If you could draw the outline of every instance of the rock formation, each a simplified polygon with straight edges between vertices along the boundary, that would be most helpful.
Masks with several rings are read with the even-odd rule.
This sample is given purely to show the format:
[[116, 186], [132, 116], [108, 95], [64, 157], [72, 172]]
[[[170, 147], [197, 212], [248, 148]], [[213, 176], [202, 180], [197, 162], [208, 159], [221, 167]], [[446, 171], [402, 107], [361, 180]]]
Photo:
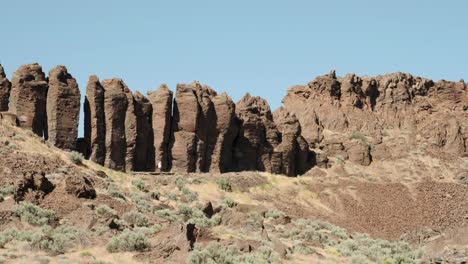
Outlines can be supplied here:
[[97, 76], [93, 75], [89, 79], [86, 91], [86, 94], [84, 106], [85, 122], [84, 129], [87, 148], [87, 152], [84, 156], [99, 164], [104, 165], [106, 154], [106, 129], [104, 109], [104, 89], [98, 79]]
[[104, 89], [104, 100], [105, 122], [106, 131], [105, 138], [106, 153], [104, 165], [109, 168], [122, 171], [125, 170], [127, 149], [126, 130], [126, 116], [128, 105], [128, 101], [126, 91], [126, 87], [121, 79], [111, 79], [107, 80], [103, 80], [101, 83]]
[[48, 80], [49, 86], [47, 96], [47, 104], [46, 104], [48, 123], [48, 140], [55, 146], [63, 149], [74, 150], [76, 147], [76, 142], [78, 135], [78, 124], [80, 108], [80, 91], [76, 81], [68, 72], [66, 66], [57, 66], [49, 72]]
[[135, 111], [135, 101], [132, 93], [122, 80], [121, 85], [126, 96], [127, 100], [127, 107], [125, 115], [125, 133], [126, 143], [125, 166], [125, 171], [135, 171], [135, 164], [134, 159], [136, 150], [137, 130], [137, 121]]
[[156, 167], [160, 162], [162, 171], [167, 171], [170, 169], [172, 161], [171, 154], [171, 149], [170, 145], [172, 140], [171, 137], [171, 128], [172, 106], [173, 94], [166, 85], [162, 85], [159, 89], [148, 93], [148, 98], [152, 106], [152, 130], [154, 137], [155, 161]]
[[8, 107], [10, 94], [11, 88], [11, 84], [8, 79], [7, 79], [3, 68], [1, 64], [0, 65], [0, 112], [8, 111]]
[[9, 111], [17, 115], [21, 127], [31, 129], [36, 134], [41, 137], [47, 137], [46, 99], [48, 86], [46, 78], [41, 66], [37, 63], [20, 66], [18, 70], [13, 74], [10, 101], [10, 106]]
[[134, 171], [154, 171], [155, 167], [155, 150], [153, 141], [152, 116], [152, 106], [148, 99], [145, 96], [138, 92], [134, 93], [135, 104], [136, 126], [136, 140], [135, 149], [134, 164], [135, 162]]

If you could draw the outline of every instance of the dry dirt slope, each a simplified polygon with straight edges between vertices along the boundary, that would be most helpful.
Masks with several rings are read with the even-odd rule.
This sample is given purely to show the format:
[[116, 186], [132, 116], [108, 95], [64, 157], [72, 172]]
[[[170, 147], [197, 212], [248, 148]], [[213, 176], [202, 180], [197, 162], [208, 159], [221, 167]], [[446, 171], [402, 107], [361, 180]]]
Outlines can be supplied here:
[[[112, 171], [87, 161], [80, 162], [79, 156], [63, 152], [46, 144], [29, 132], [1, 123], [0, 128], [0, 201], [0, 262], [9, 263], [300, 263], [405, 263], [447, 261], [458, 263], [468, 258], [468, 174], [468, 160], [461, 158], [456, 160], [446, 161], [425, 155], [424, 150], [417, 150], [364, 167], [337, 159], [330, 169], [315, 168], [302, 177], [294, 178], [255, 172], [231, 173], [221, 175], [199, 174], [159, 176], [142, 174], [133, 175]], [[404, 132], [393, 131], [387, 140], [405, 141]]]

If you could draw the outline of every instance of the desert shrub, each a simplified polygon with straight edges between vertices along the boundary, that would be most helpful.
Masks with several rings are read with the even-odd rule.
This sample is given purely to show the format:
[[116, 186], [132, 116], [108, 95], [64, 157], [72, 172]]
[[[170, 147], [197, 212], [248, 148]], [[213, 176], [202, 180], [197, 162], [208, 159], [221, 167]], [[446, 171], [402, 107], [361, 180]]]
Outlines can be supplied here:
[[129, 224], [134, 226], [143, 227], [148, 226], [149, 222], [149, 220], [147, 216], [139, 212], [133, 211], [126, 213], [122, 216], [123, 220]]
[[230, 207], [228, 208], [232, 208], [236, 206], [237, 206], [237, 202], [230, 197], [226, 196], [222, 199], [222, 202], [223, 206]]
[[191, 210], [190, 219], [186, 222], [192, 223], [199, 227], [203, 227], [206, 228], [214, 226], [219, 225], [221, 221], [221, 217], [218, 215], [216, 215], [211, 218], [206, 217], [206, 215], [199, 209], [195, 208]]
[[219, 178], [217, 181], [218, 187], [222, 190], [229, 192], [233, 191], [232, 190], [232, 186], [230, 180], [227, 178]]
[[191, 207], [186, 204], [180, 204], [178, 208], [178, 213], [187, 217], [190, 217], [192, 215], [193, 211]]
[[28, 202], [20, 202], [19, 205], [15, 206], [13, 210], [16, 216], [20, 217], [21, 220], [29, 223], [33, 225], [38, 225], [51, 224], [57, 221], [58, 219], [54, 211], [50, 210], [44, 209], [38, 206]]
[[183, 187], [182, 190], [183, 195], [182, 196], [183, 199], [188, 202], [192, 202], [198, 200], [198, 193], [189, 189], [185, 187]]
[[149, 249], [151, 245], [148, 239], [148, 234], [146, 230], [140, 229], [136, 229], [132, 231], [127, 229], [120, 234], [119, 236], [113, 237], [110, 241], [106, 246], [107, 251], [112, 253], [116, 252], [129, 251], [145, 251]]
[[96, 209], [96, 214], [99, 216], [107, 218], [112, 218], [117, 217], [117, 212], [113, 209], [106, 205], [99, 205]]
[[177, 176], [175, 180], [175, 184], [181, 192], [184, 187], [185, 189], [186, 181], [182, 176]]
[[108, 190], [108, 195], [114, 198], [120, 199], [122, 200], [126, 200], [125, 196], [124, 195], [120, 190], [113, 188], [112, 188]]
[[137, 178], [137, 179], [132, 180], [132, 185], [136, 187], [139, 190], [144, 192], [148, 192], [150, 190], [148, 190], [146, 185], [144, 181], [141, 179]]
[[203, 248], [198, 246], [196, 246], [189, 260], [189, 264], [202, 264], [206, 263], [229, 264], [237, 263], [256, 264], [265, 264], [270, 263], [275, 264], [281, 262], [278, 254], [269, 246], [263, 245], [256, 250], [250, 253], [245, 253], [241, 252], [234, 246], [230, 246], [226, 247], [217, 242], [212, 242]]
[[33, 234], [31, 238], [31, 247], [39, 249], [54, 254], [62, 254], [66, 252], [68, 248], [75, 246], [76, 244], [83, 243], [86, 239], [86, 235], [80, 230], [72, 226], [66, 224], [58, 227], [54, 229], [50, 227], [43, 227], [40, 231]]
[[109, 226], [103, 225], [99, 225], [101, 226], [97, 226], [95, 229], [95, 231], [98, 235], [102, 235], [106, 232], [110, 230]]
[[155, 214], [156, 215], [171, 222], [177, 222], [177, 217], [173, 212], [168, 209], [162, 209], [154, 212]]
[[341, 156], [337, 156], [336, 155], [335, 160], [337, 164], [341, 164], [341, 165], [345, 163], [345, 159]]
[[72, 151], [67, 154], [70, 161], [75, 164], [77, 165], [81, 165], [83, 161], [84, 158], [82, 154], [78, 152], [74, 151]]
[[286, 216], [286, 214], [282, 211], [275, 208], [269, 210], [265, 213], [265, 217], [267, 218], [271, 218], [276, 219], [281, 218]]
[[169, 193], [168, 194], [168, 199], [170, 200], [177, 201], [178, 199], [178, 195], [176, 193], [172, 192], [171, 192]]
[[131, 199], [136, 205], [139, 209], [143, 211], [150, 212], [153, 210], [153, 206], [149, 198], [138, 193], [132, 193], [131, 195]]
[[159, 190], [154, 190], [150, 192], [150, 197], [155, 200], [159, 200], [161, 196], [161, 194]]
[[247, 224], [256, 228], [258, 228], [262, 227], [263, 219], [263, 217], [259, 212], [255, 211], [251, 211], [247, 213], [248, 218], [246, 222]]
[[14, 185], [7, 185], [0, 188], [0, 194], [5, 195], [3, 196], [13, 195], [15, 191], [15, 189]]
[[10, 230], [5, 230], [0, 232], [0, 248], [4, 248], [5, 245], [11, 241], [14, 240], [17, 235], [18, 231], [15, 229], [8, 229]]

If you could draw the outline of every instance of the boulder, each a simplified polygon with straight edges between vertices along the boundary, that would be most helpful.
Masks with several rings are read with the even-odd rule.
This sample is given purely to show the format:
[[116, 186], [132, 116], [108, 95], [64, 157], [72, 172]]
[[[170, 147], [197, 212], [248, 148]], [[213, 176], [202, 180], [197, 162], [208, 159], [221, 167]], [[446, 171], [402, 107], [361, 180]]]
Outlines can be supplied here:
[[76, 197], [79, 198], [93, 199], [96, 198], [96, 192], [91, 181], [88, 177], [79, 175], [69, 175], [65, 180], [65, 184], [64, 188], [67, 193]]
[[17, 202], [24, 201], [36, 203], [43, 199], [45, 196], [53, 191], [55, 187], [46, 177], [44, 172], [36, 173], [38, 172], [25, 172], [22, 178], [18, 180], [15, 184], [14, 200]]
[[0, 65], [0, 112], [4, 112], [8, 111], [9, 107], [8, 108], [10, 94], [11, 88], [11, 84], [9, 80], [7, 79], [3, 68], [1, 64]]
[[14, 73], [12, 78], [12, 82], [9, 111], [16, 115], [19, 121], [20, 126], [31, 130], [40, 137], [47, 137], [47, 126], [46, 103], [46, 99], [48, 87], [47, 80], [41, 66], [37, 63], [20, 66]]
[[76, 142], [78, 135], [78, 121], [80, 109], [80, 91], [76, 81], [68, 72], [66, 66], [57, 66], [49, 72], [48, 82], [49, 86], [47, 96], [47, 104], [46, 104], [48, 124], [48, 140], [56, 147], [67, 150], [74, 150], [76, 147]]
[[88, 146], [89, 150], [85, 156], [87, 158], [101, 165], [104, 165], [106, 154], [106, 125], [105, 123], [104, 90], [97, 76], [93, 75], [89, 77], [89, 79], [86, 91], [85, 103], [84, 104], [85, 124], [84, 129], [86, 142]]
[[127, 95], [125, 91], [126, 87], [121, 79], [115, 79], [103, 80], [102, 85], [104, 89], [104, 111], [106, 132], [105, 139], [105, 151], [106, 155], [105, 160], [105, 166], [112, 169], [123, 171], [125, 170], [127, 150], [126, 131], [125, 120], [128, 106]]
[[160, 170], [167, 171], [171, 168], [171, 156], [170, 152], [171, 150], [170, 145], [172, 140], [171, 137], [172, 102], [173, 94], [166, 85], [162, 85], [158, 90], [148, 92], [148, 98], [152, 106], [152, 123], [153, 141], [155, 152], [155, 161], [156, 167], [159, 162], [161, 166]]
[[136, 139], [135, 154], [134, 160], [135, 164], [134, 171], [154, 171], [155, 167], [155, 159], [154, 154], [155, 152], [153, 140], [152, 117], [152, 106], [150, 102], [144, 95], [139, 92], [134, 93], [134, 97], [136, 121], [136, 129], [137, 135]]

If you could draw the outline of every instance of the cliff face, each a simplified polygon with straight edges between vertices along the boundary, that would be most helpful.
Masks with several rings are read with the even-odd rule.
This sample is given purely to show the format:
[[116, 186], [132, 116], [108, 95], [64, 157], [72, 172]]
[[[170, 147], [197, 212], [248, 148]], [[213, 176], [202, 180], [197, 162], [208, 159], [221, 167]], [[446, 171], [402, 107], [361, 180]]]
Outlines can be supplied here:
[[[333, 157], [366, 166], [376, 160], [388, 158], [390, 146], [383, 139], [388, 131], [398, 129], [413, 138], [414, 144], [407, 146], [408, 150], [418, 145], [424, 144], [437, 155], [456, 156], [466, 155], [468, 144], [468, 104], [467, 85], [463, 82], [434, 81], [402, 73], [396, 73], [372, 77], [360, 77], [353, 74], [338, 78], [333, 71], [304, 85], [291, 87], [283, 101], [284, 105], [272, 113], [266, 100], [248, 94], [235, 104], [226, 93], [218, 95], [211, 87], [194, 82], [190, 84], [177, 84], [175, 96], [165, 85], [145, 96], [138, 92], [132, 93], [123, 81], [117, 78], [101, 81], [95, 76], [91, 76], [87, 87], [84, 107], [85, 139], [80, 141], [80, 149], [86, 157], [100, 164], [116, 170], [139, 171], [153, 171], [157, 168], [162, 171], [205, 172], [221, 172], [253, 170], [293, 176], [304, 173], [315, 165], [329, 166]], [[40, 65], [36, 63], [22, 66], [13, 74], [11, 86], [0, 65], [0, 111], [8, 110], [17, 116], [20, 125], [49, 140], [58, 147], [71, 150], [76, 147], [80, 93], [77, 83], [64, 66], [58, 66], [49, 72], [49, 78], [45, 76]]]

